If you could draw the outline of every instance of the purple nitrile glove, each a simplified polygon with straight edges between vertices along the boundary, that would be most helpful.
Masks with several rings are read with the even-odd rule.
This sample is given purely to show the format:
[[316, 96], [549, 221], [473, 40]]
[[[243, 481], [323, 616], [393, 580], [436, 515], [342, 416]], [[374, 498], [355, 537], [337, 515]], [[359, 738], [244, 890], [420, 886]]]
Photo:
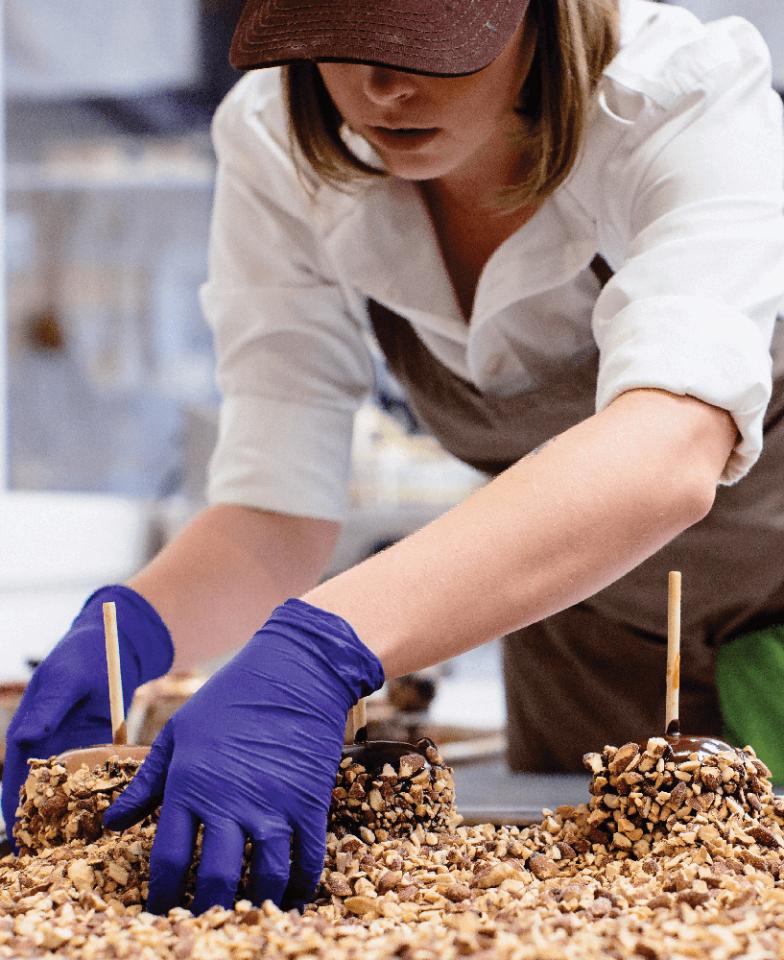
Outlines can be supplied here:
[[293, 598], [277, 608], [248, 644], [173, 715], [152, 746], [151, 752], [128, 787], [103, 816], [109, 829], [124, 829], [163, 804], [151, 855], [148, 909], [161, 914], [181, 903], [199, 824], [205, 825], [193, 911], [199, 913], [216, 904], [232, 908], [240, 882], [246, 838], [252, 842], [248, 896], [257, 904], [267, 899], [299, 908], [313, 895], [324, 863], [328, 812], [341, 754], [347, 713], [357, 700], [381, 687], [385, 678], [381, 664], [343, 618]]
[[7, 731], [6, 750], [2, 789], [2, 811], [9, 839], [14, 847], [13, 826], [21, 787], [27, 775], [27, 760], [32, 757], [46, 758], [70, 749], [112, 742], [102, 603], [112, 601], [116, 603], [124, 704], [127, 709], [137, 687], [166, 673], [171, 666], [174, 651], [169, 631], [155, 609], [140, 595], [126, 586], [112, 585], [100, 589], [91, 595], [65, 635], [35, 671]]

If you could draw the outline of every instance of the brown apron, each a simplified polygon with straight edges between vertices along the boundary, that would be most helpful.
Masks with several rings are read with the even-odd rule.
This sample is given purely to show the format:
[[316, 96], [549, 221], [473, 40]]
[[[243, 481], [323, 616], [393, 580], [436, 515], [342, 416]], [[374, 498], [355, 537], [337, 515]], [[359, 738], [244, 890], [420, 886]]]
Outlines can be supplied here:
[[[584, 602], [504, 638], [504, 659], [510, 766], [515, 770], [579, 771], [583, 752], [659, 733], [663, 727], [666, 627], [666, 571], [679, 568], [684, 573], [683, 646], [680, 717], [691, 732], [720, 733], [722, 725], [714, 683], [714, 653], [716, 645], [742, 632], [784, 621], [784, 380], [778, 380], [765, 419], [765, 451], [748, 476], [733, 487], [720, 487], [711, 513], [619, 581]], [[511, 466], [542, 442], [593, 415], [598, 361], [596, 348], [577, 358], [567, 370], [526, 392], [502, 398], [483, 393], [442, 364], [425, 346], [409, 322], [371, 299], [367, 306], [375, 335], [389, 367], [405, 391], [414, 414], [451, 454], [492, 476]], [[610, 273], [599, 257], [590, 267], [597, 278], [597, 294]]]

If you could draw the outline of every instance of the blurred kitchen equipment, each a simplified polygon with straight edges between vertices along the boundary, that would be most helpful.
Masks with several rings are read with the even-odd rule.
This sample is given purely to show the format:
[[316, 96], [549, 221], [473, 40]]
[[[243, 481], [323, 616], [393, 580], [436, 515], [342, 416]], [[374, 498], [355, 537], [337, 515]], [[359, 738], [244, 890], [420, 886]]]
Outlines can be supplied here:
[[417, 715], [425, 713], [431, 704], [436, 692], [436, 678], [426, 673], [419, 672], [403, 675], [388, 682], [387, 689], [387, 695], [390, 702], [397, 710], [403, 713], [412, 713]]
[[7, 0], [4, 13], [6, 21], [6, 80], [9, 95], [31, 100], [119, 95], [139, 95], [147, 91], [188, 87], [194, 83], [198, 66], [198, 5], [191, 0], [137, 0], [132, 4], [106, 4], [104, 0], [73, 0], [65, 6], [58, 0]]
[[128, 726], [129, 736], [134, 743], [150, 745], [173, 713], [187, 701], [206, 681], [207, 675], [191, 673], [173, 673], [146, 684], [137, 690], [128, 717]]
[[[458, 724], [436, 722], [430, 714], [430, 706], [437, 692], [437, 681], [434, 675], [417, 673], [399, 679], [405, 682], [389, 681], [383, 692], [368, 699], [365, 706], [367, 714], [365, 739], [377, 742], [402, 742], [412, 745], [424, 739], [434, 742], [445, 762], [450, 765], [476, 763], [503, 756], [507, 747], [504, 730]], [[354, 730], [350, 717], [346, 732], [346, 744], [354, 743]]]

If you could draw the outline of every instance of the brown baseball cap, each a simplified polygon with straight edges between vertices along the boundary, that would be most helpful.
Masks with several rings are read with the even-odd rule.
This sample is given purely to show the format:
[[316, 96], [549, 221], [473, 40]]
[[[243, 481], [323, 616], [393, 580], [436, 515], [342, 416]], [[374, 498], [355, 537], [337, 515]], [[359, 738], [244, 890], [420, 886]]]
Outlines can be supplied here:
[[498, 56], [523, 18], [529, 0], [247, 0], [232, 40], [230, 62], [235, 69], [246, 70], [301, 61], [338, 61], [376, 64], [394, 69], [436, 76], [459, 76], [478, 72]]

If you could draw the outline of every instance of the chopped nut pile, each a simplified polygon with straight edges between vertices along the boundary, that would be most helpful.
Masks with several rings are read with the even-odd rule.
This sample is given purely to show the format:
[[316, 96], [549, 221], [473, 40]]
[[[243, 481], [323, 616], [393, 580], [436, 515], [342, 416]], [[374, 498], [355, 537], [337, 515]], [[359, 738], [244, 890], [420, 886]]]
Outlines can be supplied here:
[[434, 744], [424, 740], [423, 751], [401, 755], [397, 767], [386, 762], [375, 776], [361, 763], [346, 757], [340, 762], [330, 815], [329, 828], [339, 837], [349, 833], [359, 833], [363, 838], [368, 830], [375, 840], [385, 840], [391, 837], [406, 836], [420, 823], [427, 831], [442, 831], [459, 823], [454, 804], [454, 783], [451, 773]]
[[652, 738], [645, 749], [629, 744], [585, 757], [593, 773], [590, 803], [545, 811], [542, 822], [530, 827], [459, 826], [428, 832], [418, 823], [409, 836], [380, 839], [366, 826], [362, 835], [330, 833], [319, 899], [302, 916], [240, 901], [232, 912], [216, 908], [197, 918], [181, 908], [159, 918], [143, 911], [148, 853], [155, 826], [150, 824], [90, 842], [78, 837], [59, 843], [69, 824], [62, 823], [57, 845], [0, 862], [0, 958], [59, 956], [93, 958], [120, 957], [206, 960], [268, 958], [447, 960], [467, 956], [505, 960], [596, 960], [600, 958], [774, 958], [784, 956], [784, 800], [772, 795], [766, 769], [749, 750], [674, 763], [665, 742]]
[[644, 749], [634, 741], [619, 748], [606, 747], [602, 754], [589, 753], [583, 759], [592, 774], [590, 811], [587, 818], [590, 840], [615, 848], [620, 856], [631, 854], [641, 858], [650, 853], [652, 841], [667, 837], [673, 849], [697, 841], [714, 842], [721, 838], [742, 843], [745, 833], [764, 847], [778, 848], [781, 835], [773, 836], [767, 828], [751, 821], [762, 811], [762, 798], [770, 794], [769, 771], [750, 749], [726, 751], [700, 758], [695, 754], [676, 765], [666, 738], [651, 738]]
[[18, 819], [14, 833], [21, 852], [32, 853], [79, 839], [88, 843], [98, 839], [103, 832], [102, 814], [129, 783], [139, 766], [139, 762], [114, 758], [91, 771], [84, 766], [71, 776], [64, 766], [54, 759], [48, 760], [34, 759], [30, 761], [30, 771], [23, 789]]

